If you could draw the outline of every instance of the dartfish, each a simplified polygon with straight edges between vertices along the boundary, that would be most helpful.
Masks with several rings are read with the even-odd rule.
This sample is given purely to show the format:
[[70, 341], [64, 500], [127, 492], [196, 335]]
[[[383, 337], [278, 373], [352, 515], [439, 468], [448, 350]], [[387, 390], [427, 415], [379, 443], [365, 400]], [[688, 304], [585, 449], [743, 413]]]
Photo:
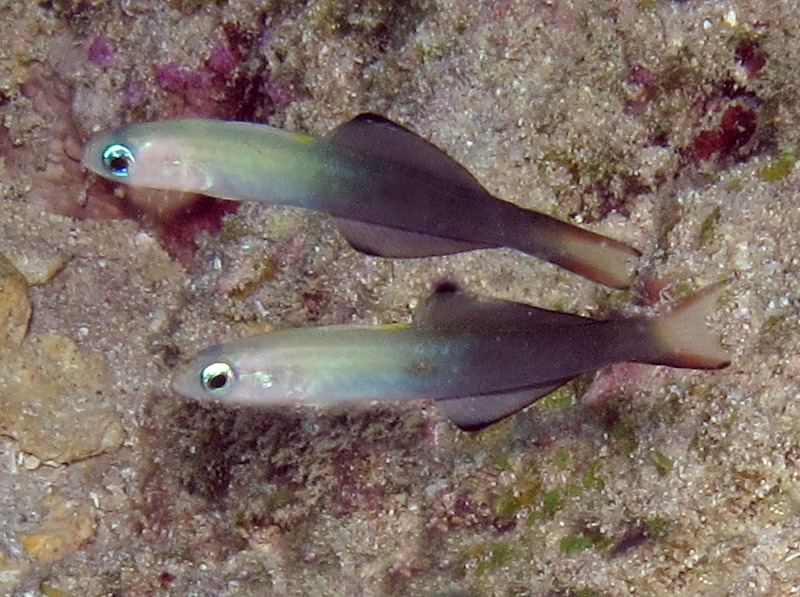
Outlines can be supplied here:
[[630, 246], [492, 196], [465, 168], [427, 141], [399, 125], [377, 115], [363, 114], [331, 131], [326, 137], [314, 137], [256, 124], [196, 119], [153, 122], [124, 127], [95, 137], [85, 148], [83, 163], [90, 170], [106, 178], [139, 187], [198, 193], [222, 199], [290, 205], [330, 213], [337, 221], [338, 229], [354, 248], [366, 253], [386, 257], [425, 257], [493, 247], [510, 247], [533, 255], [611, 287], [625, 288], [631, 284], [639, 252]]
[[428, 399], [457, 426], [466, 430], [478, 430], [518, 411], [579, 375], [613, 363], [629, 361], [692, 368], [712, 369], [726, 366], [730, 358], [706, 329], [705, 320], [719, 296], [718, 286], [700, 292], [662, 316], [652, 317], [637, 316], [615, 320], [597, 320], [506, 301], [475, 299], [450, 285], [444, 285], [421, 306], [410, 324], [368, 327], [347, 325], [275, 331], [208, 348], [174, 375], [172, 390], [190, 398], [251, 405], [308, 405], [321, 406], [350, 401]]

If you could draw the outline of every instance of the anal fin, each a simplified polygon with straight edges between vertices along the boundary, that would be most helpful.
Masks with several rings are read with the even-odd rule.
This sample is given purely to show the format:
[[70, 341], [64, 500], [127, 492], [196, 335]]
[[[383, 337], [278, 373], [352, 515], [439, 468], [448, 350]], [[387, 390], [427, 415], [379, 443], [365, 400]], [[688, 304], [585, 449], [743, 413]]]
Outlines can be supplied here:
[[563, 380], [556, 383], [538, 387], [528, 387], [507, 392], [440, 400], [435, 401], [436, 408], [454, 424], [464, 431], [478, 431], [523, 409], [539, 399], [559, 388], [569, 380]]
[[382, 257], [401, 258], [413, 258], [446, 255], [486, 248], [490, 246], [459, 240], [445, 238], [374, 224], [339, 218], [335, 218], [335, 222], [341, 234], [353, 248], [363, 253]]

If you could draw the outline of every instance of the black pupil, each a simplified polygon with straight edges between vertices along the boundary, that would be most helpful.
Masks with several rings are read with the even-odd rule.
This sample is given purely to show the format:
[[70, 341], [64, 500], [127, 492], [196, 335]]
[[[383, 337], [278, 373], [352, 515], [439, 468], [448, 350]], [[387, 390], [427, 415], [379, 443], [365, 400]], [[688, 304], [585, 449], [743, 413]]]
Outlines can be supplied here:
[[115, 173], [122, 173], [126, 172], [129, 166], [129, 161], [126, 157], [122, 156], [116, 156], [109, 159], [109, 168]]
[[210, 389], [220, 389], [225, 386], [228, 380], [228, 376], [224, 374], [217, 374], [208, 379], [207, 384]]

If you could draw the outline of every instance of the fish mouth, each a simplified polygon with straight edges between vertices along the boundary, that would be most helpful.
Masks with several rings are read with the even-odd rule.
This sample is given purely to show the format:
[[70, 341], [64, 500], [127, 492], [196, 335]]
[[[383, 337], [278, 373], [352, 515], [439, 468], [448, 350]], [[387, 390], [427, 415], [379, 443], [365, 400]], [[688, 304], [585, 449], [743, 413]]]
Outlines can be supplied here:
[[169, 390], [173, 393], [187, 398], [198, 399], [203, 398], [199, 385], [199, 375], [195, 375], [187, 371], [179, 371], [174, 373], [169, 385]]

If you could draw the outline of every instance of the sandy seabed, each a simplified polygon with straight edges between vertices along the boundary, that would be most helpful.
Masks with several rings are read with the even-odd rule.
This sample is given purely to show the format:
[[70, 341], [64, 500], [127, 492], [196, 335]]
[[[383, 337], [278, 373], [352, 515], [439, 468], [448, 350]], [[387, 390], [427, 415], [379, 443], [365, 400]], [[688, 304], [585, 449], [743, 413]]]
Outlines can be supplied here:
[[[11, 595], [83, 596], [206, 595], [522, 596], [527, 595], [791, 595], [800, 589], [799, 475], [800, 269], [798, 194], [800, 18], [793, 2], [421, 0], [411, 2], [63, 1], [0, 4], [0, 296], [0, 592]], [[406, 321], [437, 280], [454, 279], [470, 292], [593, 316], [655, 310], [705, 284], [729, 280], [711, 326], [734, 358], [727, 370], [706, 372], [624, 365], [581, 379], [498, 425], [473, 435], [459, 432], [426, 403], [378, 404], [344, 412], [234, 409], [192, 402], [168, 391], [172, 369], [209, 344], [274, 327]], [[442, 147], [498, 197], [578, 223], [642, 250], [640, 276], [632, 292], [611, 291], [517, 252], [497, 250], [421, 260], [391, 261], [356, 254], [322, 215], [249, 204], [226, 216], [191, 199], [116, 189], [81, 170], [80, 147], [94, 133], [123, 123], [190, 115], [253, 120], [320, 135], [365, 110], [385, 114]]]

